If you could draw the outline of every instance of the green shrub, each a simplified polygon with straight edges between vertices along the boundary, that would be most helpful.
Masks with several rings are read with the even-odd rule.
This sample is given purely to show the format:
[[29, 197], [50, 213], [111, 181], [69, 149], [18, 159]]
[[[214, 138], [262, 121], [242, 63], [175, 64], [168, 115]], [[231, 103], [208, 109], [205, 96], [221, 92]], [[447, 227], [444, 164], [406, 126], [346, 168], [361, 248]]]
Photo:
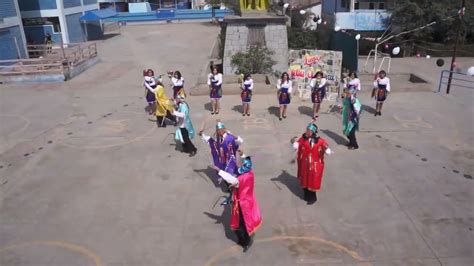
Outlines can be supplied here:
[[274, 52], [263, 46], [253, 46], [248, 48], [246, 52], [239, 52], [233, 55], [231, 59], [231, 66], [236, 69], [236, 74], [266, 74], [272, 72], [272, 67], [276, 62], [271, 58]]

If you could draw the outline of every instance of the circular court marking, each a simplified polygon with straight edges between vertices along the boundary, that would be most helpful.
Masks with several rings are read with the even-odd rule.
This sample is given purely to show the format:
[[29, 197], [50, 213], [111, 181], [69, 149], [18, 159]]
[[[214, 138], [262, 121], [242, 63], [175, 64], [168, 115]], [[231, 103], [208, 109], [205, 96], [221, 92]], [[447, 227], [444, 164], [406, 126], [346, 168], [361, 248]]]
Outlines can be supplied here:
[[43, 246], [51, 247], [55, 247], [65, 249], [81, 255], [88, 258], [93, 261], [95, 266], [104, 266], [105, 264], [103, 263], [101, 258], [90, 250], [82, 246], [62, 241], [54, 240], [50, 241], [31, 241], [12, 245], [0, 248], [0, 254], [13, 250], [26, 247]]
[[[126, 140], [120, 141], [116, 143], [110, 144], [105, 144], [87, 145], [71, 143], [64, 142], [69, 139], [62, 140], [61, 144], [68, 147], [79, 149], [102, 149], [109, 148], [126, 145], [132, 143], [137, 142], [148, 136], [156, 130], [156, 126], [154, 123], [153, 126], [142, 134], [138, 135]], [[124, 131], [129, 127], [127, 121], [136, 121], [132, 119], [121, 119], [123, 120], [112, 121], [108, 121], [103, 125], [101, 129], [108, 130], [112, 133], [109, 134], [118, 133]], [[119, 113], [123, 113], [136, 115], [140, 115], [140, 117], [143, 117], [143, 112], [123, 111]]]
[[19, 115], [1, 114], [0, 113], [0, 121], [3, 121], [0, 123], [4, 124], [5, 122], [1, 118], [4, 117], [9, 118], [13, 118], [22, 120], [22, 127], [12, 132], [8, 133], [5, 134], [8, 135], [15, 135], [27, 129], [30, 124], [30, 120], [25, 117], [26, 116]]
[[[331, 247], [338, 251], [343, 252], [349, 255], [356, 260], [360, 262], [365, 262], [363, 258], [359, 256], [357, 252], [351, 250], [340, 244], [314, 236], [275, 236], [272, 237], [260, 239], [255, 240], [254, 243], [264, 243], [280, 241], [289, 240], [299, 240], [319, 242], [320, 243]], [[219, 252], [209, 259], [205, 264], [207, 266], [217, 265], [218, 261], [227, 257], [233, 253], [238, 252], [242, 252], [241, 246], [234, 245], [230, 247]]]

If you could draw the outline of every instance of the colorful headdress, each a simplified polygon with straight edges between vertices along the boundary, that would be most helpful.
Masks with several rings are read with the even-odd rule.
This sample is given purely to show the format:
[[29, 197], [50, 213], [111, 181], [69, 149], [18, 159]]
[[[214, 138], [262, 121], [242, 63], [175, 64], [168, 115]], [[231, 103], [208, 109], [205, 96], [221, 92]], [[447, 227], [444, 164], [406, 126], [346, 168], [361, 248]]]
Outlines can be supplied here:
[[314, 134], [316, 134], [318, 130], [318, 128], [314, 123], [310, 123], [309, 125], [308, 123], [307, 129], [311, 130], [313, 133]]
[[221, 122], [218, 122], [216, 126], [216, 129], [225, 129], [225, 125]]
[[238, 169], [238, 174], [243, 174], [248, 172], [252, 170], [252, 162], [250, 156], [248, 156], [243, 159], [242, 164]]

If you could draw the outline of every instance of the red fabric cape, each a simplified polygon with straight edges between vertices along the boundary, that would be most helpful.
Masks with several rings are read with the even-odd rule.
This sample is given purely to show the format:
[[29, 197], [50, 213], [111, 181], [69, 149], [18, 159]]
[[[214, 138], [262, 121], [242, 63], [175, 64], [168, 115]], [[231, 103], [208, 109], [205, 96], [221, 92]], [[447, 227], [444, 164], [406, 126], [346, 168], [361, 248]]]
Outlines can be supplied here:
[[231, 215], [230, 226], [232, 230], [239, 230], [239, 211], [242, 211], [243, 218], [248, 235], [252, 235], [258, 228], [261, 225], [262, 221], [260, 210], [257, 202], [254, 195], [254, 175], [253, 171], [251, 171], [241, 175], [237, 177], [239, 181], [239, 188], [233, 188], [233, 201]]

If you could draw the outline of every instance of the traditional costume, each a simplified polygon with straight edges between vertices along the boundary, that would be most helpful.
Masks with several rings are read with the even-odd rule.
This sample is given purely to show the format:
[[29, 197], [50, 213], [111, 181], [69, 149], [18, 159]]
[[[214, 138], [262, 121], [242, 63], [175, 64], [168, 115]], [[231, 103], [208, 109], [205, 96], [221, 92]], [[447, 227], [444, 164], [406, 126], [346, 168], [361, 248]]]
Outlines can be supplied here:
[[322, 103], [326, 93], [326, 85], [327, 81], [326, 78], [312, 78], [310, 82], [311, 91], [312, 91], [311, 95], [311, 99], [313, 104], [318, 103], [316, 104]]
[[342, 112], [342, 116], [343, 134], [348, 137], [349, 141], [348, 148], [351, 149], [358, 149], [358, 145], [357, 143], [355, 134], [356, 130], [359, 130], [359, 121], [361, 109], [361, 104], [359, 100], [355, 96], [355, 89], [351, 89], [347, 94], [351, 94], [345, 96], [342, 102], [343, 104]]
[[380, 115], [381, 117], [381, 112], [383, 105], [383, 104], [386, 99], [387, 95], [390, 91], [390, 81], [388, 77], [386, 77], [386, 72], [382, 70], [378, 73], [378, 75], [374, 82], [374, 88], [372, 93], [372, 97], [374, 97], [376, 101], [376, 110], [374, 116]]
[[158, 84], [155, 90], [156, 105], [156, 109], [155, 114], [157, 118], [157, 123], [158, 127], [166, 127], [165, 118], [165, 117], [172, 121], [176, 121], [172, 114], [173, 110], [174, 112], [174, 107], [170, 99], [166, 96], [164, 87], [160, 84]]
[[146, 91], [146, 99], [149, 104], [153, 104], [156, 102], [155, 93], [155, 88], [157, 87], [157, 83], [155, 78], [152, 76], [145, 76], [144, 79], [144, 85], [147, 90]]
[[292, 87], [292, 81], [290, 80], [288, 80], [284, 82], [280, 79], [277, 82], [277, 84], [278, 94], [277, 94], [280, 106], [281, 105], [286, 105], [290, 104], [291, 99]]
[[253, 79], [247, 79], [242, 82], [242, 85], [241, 90], [242, 88], [241, 95], [242, 103], [247, 103], [247, 104], [251, 102], [253, 87]]
[[312, 204], [317, 201], [316, 191], [320, 190], [324, 168], [324, 154], [331, 154], [331, 152], [326, 141], [317, 135], [317, 126], [311, 123], [307, 126], [307, 130], [311, 130], [312, 134], [309, 138], [305, 132], [299, 140], [293, 143], [293, 147], [297, 152], [297, 159], [298, 171], [297, 176], [304, 191], [304, 198], [308, 204]]
[[212, 73], [211, 72], [208, 76], [208, 81], [207, 83], [210, 87], [210, 98], [213, 99], [220, 99], [222, 96], [222, 81], [223, 83], [222, 75], [223, 74], [219, 73], [216, 75], [215, 75]]
[[180, 79], [174, 78], [176, 77], [171, 77], [171, 81], [173, 86], [173, 98], [177, 99], [177, 95], [182, 95], [186, 96], [186, 94], [184, 88], [184, 79], [182, 76]]
[[237, 169], [237, 178], [225, 171], [221, 170], [217, 173], [232, 187], [232, 208], [230, 222], [230, 227], [237, 235], [239, 245], [243, 247], [245, 252], [249, 249], [253, 241], [253, 235], [262, 223], [261, 213], [257, 202], [254, 195], [254, 174], [252, 168], [252, 162], [250, 157], [242, 156], [241, 166]]
[[385, 78], [377, 78], [374, 82], [375, 94], [374, 96], [377, 102], [382, 103], [386, 100], [387, 94], [387, 92], [390, 92], [390, 81], [388, 77], [383, 77]]
[[190, 158], [196, 154], [197, 150], [191, 141], [194, 136], [194, 130], [189, 113], [189, 108], [188, 104], [184, 100], [184, 95], [179, 94], [177, 95], [178, 105], [178, 111], [173, 111], [173, 115], [178, 116], [178, 127], [175, 133], [175, 140], [181, 142], [183, 148], [183, 152], [190, 154]]
[[[239, 136], [237, 138], [228, 131], [226, 131], [222, 136], [216, 133], [215, 137], [208, 136], [202, 132], [201, 135], [202, 140], [208, 143], [210, 147], [211, 153], [213, 160], [213, 164], [217, 167], [231, 174], [235, 174], [237, 169], [236, 157], [236, 153], [239, 148], [239, 146], [243, 143], [243, 139]], [[225, 125], [219, 121], [216, 126], [216, 131], [218, 130], [225, 129]]]

